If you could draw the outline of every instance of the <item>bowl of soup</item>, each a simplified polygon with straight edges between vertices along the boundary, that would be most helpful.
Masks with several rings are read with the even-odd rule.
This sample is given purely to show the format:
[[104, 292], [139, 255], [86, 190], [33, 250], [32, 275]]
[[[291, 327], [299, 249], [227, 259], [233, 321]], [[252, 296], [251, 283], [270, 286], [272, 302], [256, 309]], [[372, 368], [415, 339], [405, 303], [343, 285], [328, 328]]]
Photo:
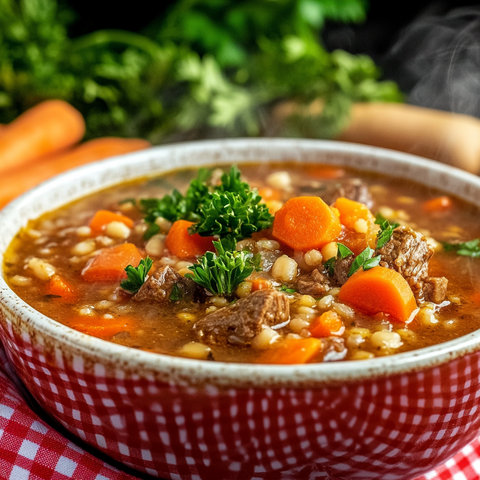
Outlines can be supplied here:
[[478, 412], [480, 343], [479, 242], [480, 180], [468, 173], [421, 158], [387, 150], [337, 142], [284, 139], [240, 139], [189, 143], [158, 147], [89, 165], [60, 175], [20, 197], [0, 212], [2, 269], [0, 281], [0, 337], [12, 365], [41, 407], [72, 433], [108, 456], [147, 475], [174, 479], [329, 478], [414, 479], [446, 461], [480, 433]]

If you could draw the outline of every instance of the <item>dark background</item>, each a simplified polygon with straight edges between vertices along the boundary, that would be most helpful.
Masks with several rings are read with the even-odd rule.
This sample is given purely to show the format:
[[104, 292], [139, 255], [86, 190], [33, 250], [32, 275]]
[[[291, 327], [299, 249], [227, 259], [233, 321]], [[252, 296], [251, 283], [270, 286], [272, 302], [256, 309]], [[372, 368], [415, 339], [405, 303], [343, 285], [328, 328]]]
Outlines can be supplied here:
[[[442, 15], [456, 8], [464, 6], [479, 6], [480, 2], [464, 0], [459, 1], [449, 0], [416, 0], [412, 2], [394, 2], [387, 0], [370, 0], [368, 10], [366, 23], [358, 26], [348, 27], [333, 25], [327, 25], [324, 37], [326, 44], [332, 48], [342, 48], [353, 53], [365, 53], [375, 56], [384, 54], [394, 41], [401, 29], [410, 23], [421, 14], [432, 12]], [[134, 31], [140, 31], [148, 25], [154, 19], [166, 12], [174, 0], [153, 1], [149, 0], [136, 0], [132, 2], [128, 2], [126, 7], [120, 7], [120, 2], [102, 1], [100, 11], [98, 0], [63, 0], [66, 4], [71, 6], [78, 14], [71, 27], [71, 33], [75, 36], [91, 32], [100, 29], [124, 29]]]

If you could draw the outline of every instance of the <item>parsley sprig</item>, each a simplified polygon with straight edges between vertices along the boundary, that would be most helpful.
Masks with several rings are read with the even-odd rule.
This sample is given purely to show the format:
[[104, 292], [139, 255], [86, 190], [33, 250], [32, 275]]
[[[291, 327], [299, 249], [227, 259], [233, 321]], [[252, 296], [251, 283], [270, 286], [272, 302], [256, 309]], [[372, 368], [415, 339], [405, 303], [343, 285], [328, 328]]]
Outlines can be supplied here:
[[348, 247], [341, 243], [337, 243], [337, 253], [336, 257], [332, 257], [325, 262], [324, 266], [327, 270], [330, 276], [334, 276], [334, 270], [336, 261], [347, 257], [354, 254]]
[[253, 232], [268, 228], [272, 225], [273, 218], [258, 192], [250, 188], [249, 184], [241, 180], [241, 174], [237, 166], [232, 166], [229, 171], [223, 174], [218, 185], [207, 185], [211, 175], [211, 171], [207, 169], [200, 169], [197, 176], [191, 183], [185, 195], [176, 190], [160, 199], [140, 199], [140, 207], [145, 215], [145, 221], [150, 225], [144, 235], [147, 240], [160, 231], [159, 226], [155, 223], [157, 218], [163, 217], [172, 222], [182, 219], [195, 222], [190, 231], [205, 236], [217, 235], [222, 238], [227, 236], [237, 240], [251, 236]]
[[369, 247], [365, 247], [367, 248], [361, 252], [354, 260], [350, 268], [348, 273], [348, 277], [352, 276], [355, 273], [361, 268], [364, 270], [368, 270], [376, 266], [378, 266], [381, 260], [381, 256], [380, 255], [373, 257], [375, 251]]
[[182, 219], [195, 222], [198, 221], [198, 217], [197, 212], [200, 206], [205, 200], [209, 194], [209, 190], [207, 182], [211, 175], [210, 169], [200, 168], [196, 178], [192, 180], [185, 195], [176, 189], [170, 194], [165, 195], [162, 199], [154, 198], [140, 199], [140, 208], [145, 215], [144, 219], [150, 225], [144, 235], [145, 240], [160, 232], [160, 228], [155, 222], [157, 218], [162, 217], [172, 222]]
[[238, 240], [251, 237], [254, 232], [269, 228], [272, 225], [273, 217], [270, 213], [266, 204], [262, 203], [262, 197], [255, 191], [251, 191], [246, 194], [240, 193], [227, 192], [214, 192], [205, 202], [201, 207], [198, 213], [200, 221], [190, 228], [191, 233], [198, 233], [202, 236], [212, 236], [217, 235], [222, 238], [229, 237]]
[[393, 230], [401, 225], [397, 223], [391, 223], [386, 219], [379, 213], [376, 216], [375, 224], [380, 225], [380, 230], [377, 235], [377, 241], [376, 248], [379, 249], [383, 247], [390, 239], [393, 233]]
[[284, 292], [290, 294], [296, 293], [296, 290], [285, 285], [282, 285], [279, 289], [279, 291]]
[[217, 253], [207, 252], [201, 257], [197, 263], [189, 267], [192, 273], [188, 273], [184, 276], [191, 279], [214, 295], [231, 296], [238, 285], [242, 282], [254, 271], [260, 271], [260, 258], [247, 251], [237, 251], [235, 248], [235, 243], [229, 238], [213, 242]]
[[130, 265], [125, 268], [125, 272], [127, 273], [127, 279], [122, 281], [120, 284], [121, 288], [128, 291], [135, 295], [144, 283], [147, 275], [153, 264], [153, 260], [148, 257], [144, 258], [146, 259], [142, 259], [137, 267], [134, 267]]
[[[348, 272], [348, 277], [350, 277], [360, 269], [367, 270], [379, 265], [381, 259], [381, 255], [373, 256], [375, 254], [375, 250], [367, 246], [360, 254], [356, 256]], [[376, 217], [375, 224], [379, 225], [380, 229], [377, 235], [377, 241], [376, 248], [377, 250], [383, 247], [391, 239], [394, 229], [398, 227], [399, 223], [391, 223], [379, 213]], [[323, 264], [331, 277], [334, 274], [335, 263], [339, 260], [355, 254], [350, 249], [341, 243], [337, 243], [338, 251], [336, 257], [332, 257]], [[480, 255], [480, 246], [478, 250], [478, 255]]]
[[445, 251], [448, 252], [452, 251], [459, 255], [473, 257], [473, 258], [480, 257], [480, 239], [474, 239], [469, 241], [461, 243], [456, 243], [442, 242]]

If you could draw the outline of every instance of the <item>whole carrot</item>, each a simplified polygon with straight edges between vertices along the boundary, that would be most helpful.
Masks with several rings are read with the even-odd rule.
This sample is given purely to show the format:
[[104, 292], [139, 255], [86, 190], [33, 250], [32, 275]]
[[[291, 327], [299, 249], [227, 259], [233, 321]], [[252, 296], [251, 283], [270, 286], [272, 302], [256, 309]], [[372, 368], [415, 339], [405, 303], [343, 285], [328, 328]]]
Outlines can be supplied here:
[[11, 170], [0, 176], [0, 208], [17, 196], [23, 193], [46, 179], [75, 167], [112, 156], [118, 155], [150, 147], [150, 143], [144, 140], [135, 138], [131, 139], [126, 139], [114, 137], [106, 137], [88, 141], [66, 152], [59, 153], [48, 158], [44, 158], [41, 162], [32, 164], [28, 168]]
[[1, 129], [0, 142], [0, 173], [5, 172], [14, 167], [19, 167], [44, 156], [71, 146], [79, 142], [85, 134], [85, 123], [81, 113], [68, 103], [61, 100], [47, 100], [31, 108]]

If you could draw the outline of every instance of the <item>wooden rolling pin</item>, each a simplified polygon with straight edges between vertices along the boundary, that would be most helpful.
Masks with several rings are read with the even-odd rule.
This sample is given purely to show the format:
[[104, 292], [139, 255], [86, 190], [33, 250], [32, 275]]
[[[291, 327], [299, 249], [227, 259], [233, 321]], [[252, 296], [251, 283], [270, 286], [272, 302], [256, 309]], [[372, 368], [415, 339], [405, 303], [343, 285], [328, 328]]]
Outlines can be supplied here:
[[[335, 139], [345, 141], [383, 147], [417, 155], [446, 163], [476, 174], [480, 174], [480, 120], [471, 116], [451, 113], [438, 110], [397, 103], [356, 103], [352, 106], [350, 123]], [[277, 122], [298, 111], [292, 102], [286, 102], [275, 109], [273, 116]], [[322, 101], [314, 101], [307, 110], [312, 116], [321, 113]]]

